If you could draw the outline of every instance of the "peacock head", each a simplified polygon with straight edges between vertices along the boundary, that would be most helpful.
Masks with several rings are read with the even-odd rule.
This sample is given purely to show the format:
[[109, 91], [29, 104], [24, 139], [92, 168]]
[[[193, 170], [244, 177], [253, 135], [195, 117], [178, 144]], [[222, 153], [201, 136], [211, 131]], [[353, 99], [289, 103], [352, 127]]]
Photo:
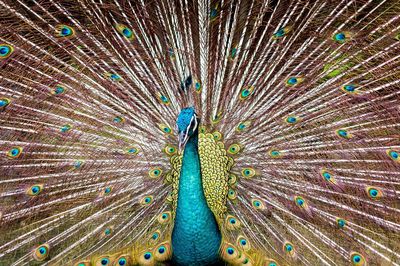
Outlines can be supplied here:
[[194, 107], [186, 107], [188, 108], [183, 108], [178, 116], [176, 124], [179, 138], [179, 150], [181, 150], [181, 148], [185, 146], [188, 140], [196, 131], [198, 124], [198, 120]]

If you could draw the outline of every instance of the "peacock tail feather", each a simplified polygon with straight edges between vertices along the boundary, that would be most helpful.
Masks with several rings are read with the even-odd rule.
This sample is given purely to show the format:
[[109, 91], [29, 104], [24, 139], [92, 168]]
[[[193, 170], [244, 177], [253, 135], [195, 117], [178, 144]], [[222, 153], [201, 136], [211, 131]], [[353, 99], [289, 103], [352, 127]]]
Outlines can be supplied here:
[[[0, 265], [73, 265], [77, 266], [136, 265], [205, 265], [204, 252], [209, 249], [225, 262], [215, 259], [214, 264], [267, 266], [290, 265], [400, 265], [400, 3], [395, 0], [295, 0], [144, 1], [109, 0], [0, 0]], [[194, 108], [199, 123], [192, 137], [191, 155], [177, 140], [181, 130], [176, 126], [178, 114], [186, 107]], [[185, 194], [181, 186], [184, 179], [191, 174], [199, 179], [185, 183]], [[196, 232], [192, 238], [179, 239], [188, 232]], [[198, 211], [199, 215], [188, 215], [187, 209]], [[192, 194], [201, 197], [191, 203]], [[179, 255], [188, 254], [183, 263]], [[199, 230], [206, 225], [210, 230]]]

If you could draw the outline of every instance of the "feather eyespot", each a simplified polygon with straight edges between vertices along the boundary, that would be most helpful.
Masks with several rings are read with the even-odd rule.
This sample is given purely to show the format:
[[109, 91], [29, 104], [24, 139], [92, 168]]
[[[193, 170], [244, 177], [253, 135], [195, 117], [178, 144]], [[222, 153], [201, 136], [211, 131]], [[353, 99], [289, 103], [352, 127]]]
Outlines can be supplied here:
[[288, 87], [293, 87], [297, 86], [303, 82], [304, 80], [304, 78], [297, 76], [293, 76], [291, 77], [290, 77], [286, 80], [285, 85]]
[[230, 262], [235, 262], [238, 258], [240, 256], [240, 252], [236, 248], [234, 245], [228, 243], [224, 243], [221, 247], [221, 256], [225, 261]]
[[150, 250], [146, 251], [145, 251], [139, 254], [138, 253], [137, 261], [139, 265], [147, 266], [154, 265], [155, 265], [155, 260], [153, 252]]
[[14, 159], [20, 157], [22, 153], [23, 149], [22, 147], [15, 147], [11, 148], [7, 153], [7, 156], [12, 159]]
[[65, 25], [57, 25], [55, 28], [56, 32], [56, 36], [58, 37], [62, 37], [71, 38], [75, 36], [75, 31], [72, 27]]
[[243, 236], [238, 236], [237, 240], [237, 244], [239, 248], [244, 249], [242, 250], [246, 251], [250, 250], [251, 247], [249, 242], [248, 239], [247, 239]]
[[388, 149], [386, 152], [389, 157], [394, 161], [400, 163], [400, 152], [396, 151], [397, 150]]
[[0, 59], [4, 59], [8, 57], [13, 53], [14, 49], [11, 45], [5, 44], [0, 44]]
[[10, 104], [11, 100], [7, 98], [0, 98], [0, 110], [4, 109], [5, 108]]
[[225, 225], [228, 230], [235, 230], [241, 227], [241, 222], [235, 217], [231, 215], [227, 215], [225, 222]]
[[153, 201], [153, 196], [149, 195], [151, 196], [146, 196], [141, 199], [140, 202], [142, 205], [150, 205]]
[[243, 168], [241, 172], [243, 177], [247, 178], [251, 178], [255, 176], [256, 175], [256, 171], [252, 168]]
[[171, 212], [169, 211], [165, 212], [164, 212], [159, 215], [158, 218], [159, 223], [162, 224], [169, 222], [171, 218]]
[[324, 169], [320, 172], [322, 178], [326, 181], [332, 183], [332, 184], [336, 184], [336, 181], [332, 174], [328, 171]]
[[163, 152], [169, 156], [175, 155], [177, 151], [176, 147], [175, 147], [171, 145], [168, 144], [164, 147]]
[[30, 187], [26, 190], [26, 194], [30, 196], [35, 196], [39, 195], [42, 191], [44, 186], [43, 184], [37, 184], [35, 185], [34, 185]]
[[350, 32], [344, 31], [346, 32], [339, 32], [333, 35], [332, 38], [332, 39], [338, 43], [342, 44], [347, 42], [351, 39], [352, 35]]
[[232, 200], [236, 199], [237, 195], [235, 190], [233, 189], [229, 189], [228, 192], [228, 197], [231, 201]]
[[201, 92], [202, 88], [202, 86], [200, 80], [194, 80], [195, 87], [194, 85], [194, 87], [196, 92], [199, 93]]
[[167, 242], [163, 242], [156, 247], [153, 252], [154, 254], [155, 259], [160, 262], [165, 261], [171, 256], [171, 247], [169, 243]]
[[216, 131], [212, 133], [213, 137], [215, 141], [221, 141], [223, 137], [222, 133], [218, 132], [220, 131]]
[[286, 117], [284, 121], [288, 124], [291, 125], [292, 125], [296, 124], [299, 120], [299, 118], [295, 116], [290, 116]]
[[159, 93], [158, 94], [158, 99], [161, 104], [168, 105], [170, 104], [170, 101], [168, 97]]
[[132, 147], [127, 149], [127, 154], [135, 155], [139, 153], [139, 149], [135, 147]]
[[303, 197], [299, 196], [295, 196], [295, 199], [294, 197], [296, 205], [301, 208], [306, 208], [308, 207], [307, 203]]
[[216, 20], [218, 16], [218, 3], [216, 6], [211, 8], [210, 13], [210, 22], [212, 22]]
[[343, 129], [339, 129], [335, 131], [337, 136], [338, 136], [345, 139], [349, 139], [353, 137], [354, 136], [347, 131], [348, 130]]
[[37, 261], [42, 261], [46, 259], [48, 257], [49, 253], [49, 249], [50, 249], [48, 244], [44, 244], [39, 246], [33, 251], [33, 258]]
[[253, 94], [254, 90], [254, 86], [248, 86], [243, 88], [240, 94], [240, 100], [244, 100], [248, 98]]
[[235, 185], [237, 180], [237, 176], [233, 174], [229, 174], [228, 179], [228, 184], [231, 186]]
[[111, 81], [116, 82], [122, 81], [123, 80], [121, 76], [119, 75], [120, 74], [107, 72], [103, 75]]
[[230, 60], [234, 60], [237, 55], [238, 50], [238, 46], [236, 45], [234, 45], [231, 50], [229, 58]]
[[350, 256], [352, 264], [356, 266], [361, 266], [366, 265], [366, 263], [365, 259], [360, 253], [356, 252], [351, 252]]
[[116, 123], [124, 123], [125, 121], [126, 120], [122, 117], [120, 116], [116, 116], [113, 118], [113, 122]]
[[383, 197], [383, 193], [381, 189], [375, 187], [367, 186], [365, 189], [367, 194], [370, 198], [374, 200], [378, 200], [382, 198]]
[[356, 85], [352, 84], [346, 84], [341, 87], [341, 90], [350, 95], [355, 95], [359, 93], [358, 89], [357, 89]]
[[77, 169], [81, 168], [84, 163], [84, 161], [78, 160], [74, 162], [73, 165], [73, 169]]
[[336, 221], [337, 224], [339, 228], [344, 228], [346, 224], [346, 221], [345, 220], [341, 218], [337, 218]]
[[150, 178], [157, 178], [161, 176], [163, 172], [161, 168], [157, 167], [152, 169], [149, 171], [149, 174]]
[[61, 95], [65, 93], [66, 91], [65, 87], [64, 87], [60, 85], [57, 86], [53, 89], [52, 89], [50, 93], [54, 95]]
[[130, 41], [134, 39], [134, 35], [132, 30], [123, 24], [115, 24], [115, 27], [119, 33], [125, 37], [126, 39], [130, 40]]
[[173, 132], [171, 128], [172, 127], [167, 126], [169, 125], [163, 124], [159, 124], [158, 126], [160, 130], [167, 134], [171, 135], [172, 133], [173, 135]]
[[251, 121], [243, 121], [245, 122], [241, 122], [237, 125], [236, 130], [238, 132], [242, 132], [246, 130], [251, 125]]
[[72, 127], [70, 124], [65, 124], [67, 125], [63, 125], [60, 130], [62, 133], [65, 133], [69, 131]]
[[294, 256], [295, 250], [293, 244], [289, 242], [285, 242], [283, 248], [285, 253], [291, 256]]
[[285, 26], [287, 27], [282, 27], [277, 30], [273, 35], [272, 38], [274, 39], [278, 39], [283, 37], [288, 33], [291, 31], [291, 27], [289, 26]]
[[261, 200], [257, 199], [252, 199], [251, 203], [252, 203], [253, 208], [257, 210], [263, 210], [265, 209], [265, 205], [264, 204]]
[[229, 146], [227, 151], [228, 151], [229, 154], [234, 155], [238, 154], [242, 149], [241, 145], [235, 143]]
[[271, 158], [278, 158], [282, 157], [282, 152], [274, 148], [273, 148], [269, 150], [268, 153]]

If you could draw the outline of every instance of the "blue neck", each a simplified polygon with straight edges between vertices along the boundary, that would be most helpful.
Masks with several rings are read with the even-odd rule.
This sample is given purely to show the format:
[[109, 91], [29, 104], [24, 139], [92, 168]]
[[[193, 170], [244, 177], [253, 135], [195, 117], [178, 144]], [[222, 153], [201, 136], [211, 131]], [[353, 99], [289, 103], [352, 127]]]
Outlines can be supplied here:
[[207, 204], [203, 191], [201, 176], [200, 163], [198, 151], [198, 134], [197, 130], [189, 139], [185, 147], [183, 157], [179, 183], [178, 200], [176, 212], [175, 222], [172, 235], [172, 244], [174, 265], [209, 265], [218, 263], [219, 259], [219, 249], [221, 241], [221, 234], [213, 213], [212, 213]]

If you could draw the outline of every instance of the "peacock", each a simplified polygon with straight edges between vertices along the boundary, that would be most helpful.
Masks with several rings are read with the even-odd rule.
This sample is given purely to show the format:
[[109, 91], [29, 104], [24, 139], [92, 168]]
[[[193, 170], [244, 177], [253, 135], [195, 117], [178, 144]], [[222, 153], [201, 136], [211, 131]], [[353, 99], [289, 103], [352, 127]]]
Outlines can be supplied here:
[[0, 265], [96, 266], [227, 265], [238, 266], [333, 265], [376, 266], [400, 265], [400, 2], [396, 0], [123, 0], [0, 0]]

